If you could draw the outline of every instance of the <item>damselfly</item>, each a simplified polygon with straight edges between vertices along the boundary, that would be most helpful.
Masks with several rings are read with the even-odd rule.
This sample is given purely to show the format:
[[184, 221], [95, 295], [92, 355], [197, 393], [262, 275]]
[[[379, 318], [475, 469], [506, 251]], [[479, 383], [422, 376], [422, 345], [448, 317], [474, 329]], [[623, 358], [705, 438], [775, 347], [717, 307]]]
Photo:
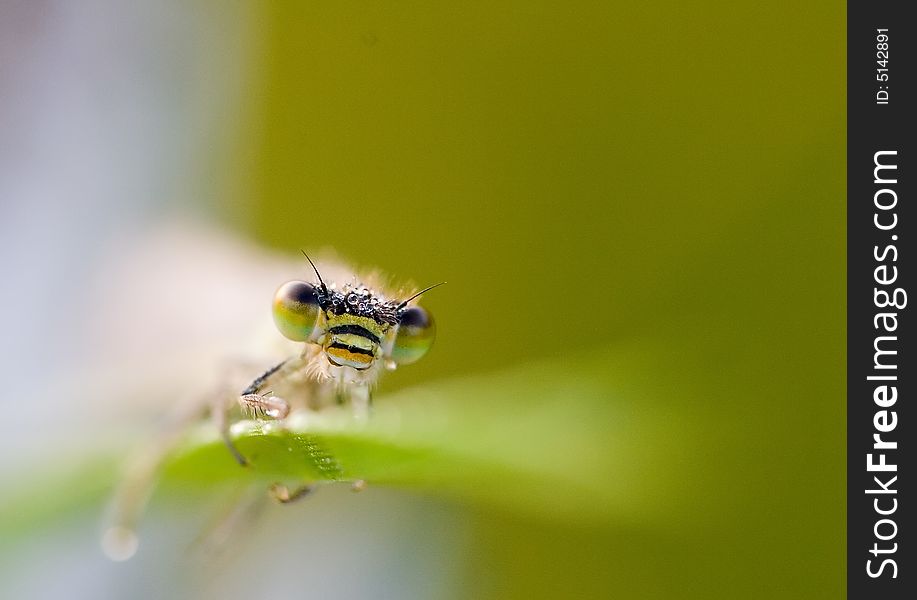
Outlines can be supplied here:
[[[277, 393], [278, 388], [293, 385], [291, 392], [303, 408], [319, 408], [330, 403], [350, 404], [358, 417], [365, 417], [371, 401], [371, 392], [382, 371], [418, 361], [431, 348], [435, 335], [435, 325], [431, 314], [419, 306], [408, 305], [424, 293], [442, 284], [430, 286], [403, 299], [390, 297], [381, 289], [355, 279], [338, 287], [337, 281], [326, 284], [314, 263], [304, 254], [315, 272], [317, 283], [296, 280], [287, 282], [278, 288], [273, 301], [273, 317], [278, 330], [289, 340], [306, 343], [301, 354], [287, 359], [270, 368], [257, 378], [243, 391], [238, 399], [253, 415], [281, 419], [287, 417], [292, 407], [291, 401]], [[245, 465], [246, 460], [233, 445], [225, 426], [226, 420], [218, 417], [228, 447], [240, 464]]]
[[[303, 252], [315, 276], [315, 281], [292, 280], [281, 285], [274, 294], [272, 310], [274, 324], [282, 337], [302, 345], [299, 352], [271, 366], [238, 393], [214, 393], [207, 403], [212, 419], [233, 458], [244, 468], [249, 466], [249, 461], [235, 445], [231, 432], [235, 407], [254, 420], [282, 422], [296, 412], [320, 410], [331, 405], [349, 407], [354, 419], [368, 419], [374, 390], [383, 372], [417, 362], [431, 349], [437, 329], [431, 313], [417, 304], [418, 297], [442, 283], [416, 291], [402, 289], [391, 292], [377, 272], [359, 277], [340, 267], [334, 269], [336, 277], [325, 279], [313, 261]], [[111, 558], [122, 559], [131, 556], [136, 548], [135, 523], [150, 491], [159, 465], [180, 436], [180, 427], [173, 427], [172, 434], [164, 437], [130, 466], [116, 497], [114, 524], [105, 534], [103, 547]], [[278, 482], [271, 486], [268, 492], [279, 502], [286, 503], [306, 496], [316, 488], [312, 482], [305, 482], [293, 490]], [[363, 481], [355, 481], [354, 490], [363, 489]]]

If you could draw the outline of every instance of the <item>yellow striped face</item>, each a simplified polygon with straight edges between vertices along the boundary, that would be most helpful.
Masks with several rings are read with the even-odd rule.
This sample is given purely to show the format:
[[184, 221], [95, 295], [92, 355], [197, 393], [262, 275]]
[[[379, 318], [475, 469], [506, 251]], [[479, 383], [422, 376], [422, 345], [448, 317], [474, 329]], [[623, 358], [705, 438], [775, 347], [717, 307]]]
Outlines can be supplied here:
[[337, 366], [348, 366], [361, 371], [371, 366], [381, 353], [381, 341], [391, 325], [384, 323], [380, 323], [373, 318], [346, 313], [336, 314], [332, 311], [326, 313], [326, 333], [323, 346], [326, 355], [330, 363]]
[[292, 340], [320, 344], [329, 363], [334, 366], [363, 370], [370, 368], [380, 358], [386, 359], [389, 366], [413, 363], [420, 359], [432, 345], [436, 330], [430, 313], [417, 306], [406, 305], [430, 287], [404, 301], [390, 300], [378, 291], [361, 284], [346, 284], [338, 290], [334, 284], [327, 286], [315, 268], [318, 285], [294, 280], [281, 286], [275, 294], [273, 310], [275, 324], [283, 335]]
[[387, 299], [379, 293], [360, 284], [348, 284], [338, 290], [332, 285], [331, 289], [324, 288], [320, 298], [324, 319], [323, 328], [324, 334], [320, 340], [329, 363], [336, 366], [346, 366], [358, 370], [366, 370], [381, 356], [383, 340], [391, 328], [397, 324], [398, 303]]

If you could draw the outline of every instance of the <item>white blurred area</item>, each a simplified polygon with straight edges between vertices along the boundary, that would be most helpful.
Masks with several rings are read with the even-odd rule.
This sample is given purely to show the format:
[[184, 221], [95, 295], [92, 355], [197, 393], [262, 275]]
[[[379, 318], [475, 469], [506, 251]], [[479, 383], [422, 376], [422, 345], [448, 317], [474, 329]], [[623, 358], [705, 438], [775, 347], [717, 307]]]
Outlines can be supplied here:
[[[258, 11], [256, 3], [110, 2], [21, 2], [0, 4], [0, 273], [0, 379], [4, 386], [0, 408], [0, 489], [16, 486], [19, 474], [137, 443], [176, 402], [187, 401], [210, 389], [224, 362], [243, 357], [260, 365], [272, 346], [256, 342], [270, 330], [269, 296], [280, 281], [309, 273], [299, 257], [277, 256], [214, 226], [207, 207], [219, 203], [219, 185], [201, 181], [201, 173], [214, 173], [237, 119], [258, 81]], [[76, 516], [61, 526], [34, 534], [13, 552], [0, 546], [0, 597], [56, 598], [279, 597], [439, 597], [455, 583], [462, 528], [457, 515], [441, 506], [373, 489], [359, 496], [332, 489], [297, 507], [271, 507], [240, 546], [231, 548], [223, 562], [202, 568], [183, 565], [184, 544], [200, 532], [168, 512], [151, 513], [138, 557], [122, 565], [106, 561], [99, 548], [101, 512]]]
[[[159, 337], [189, 325], [170, 322], [170, 305], [149, 314], [150, 303], [168, 297], [175, 305], [195, 303], [193, 287], [152, 295], [147, 282], [166, 284], [161, 271], [186, 268], [176, 282], [189, 283], [191, 261], [208, 258], [206, 241], [199, 249], [171, 246], [161, 231], [176, 217], [206, 219], [206, 207], [219, 192], [196, 181], [213, 154], [208, 149], [225, 139], [225, 129], [246, 99], [240, 92], [252, 83], [256, 53], [251, 11], [240, 4], [204, 11], [184, 3], [50, 2], [3, 3], [0, 24], [0, 226], [3, 238], [0, 359], [5, 415], [0, 425], [5, 441], [26, 449], [39, 433], [56, 434], [55, 426], [96, 413], [95, 407], [110, 401], [108, 382], [124, 374], [122, 367], [139, 366], [140, 344], [168, 359]], [[136, 306], [106, 306], [111, 291]], [[161, 262], [148, 255], [166, 246]], [[91, 375], [100, 366], [106, 378], [101, 381]], [[185, 330], [190, 344], [199, 332]]]

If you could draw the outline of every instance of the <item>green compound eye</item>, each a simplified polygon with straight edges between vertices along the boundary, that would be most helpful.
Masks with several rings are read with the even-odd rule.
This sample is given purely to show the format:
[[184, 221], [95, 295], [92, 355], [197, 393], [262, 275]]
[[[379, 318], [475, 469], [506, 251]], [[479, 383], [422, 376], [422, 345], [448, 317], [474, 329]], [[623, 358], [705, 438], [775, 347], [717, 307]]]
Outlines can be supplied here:
[[401, 315], [400, 323], [391, 353], [391, 358], [399, 365], [411, 364], [423, 357], [432, 346], [435, 336], [435, 324], [431, 314], [422, 308], [415, 306], [405, 310]]
[[307, 341], [315, 329], [321, 309], [317, 289], [311, 284], [301, 281], [291, 281], [282, 285], [275, 294], [273, 302], [273, 319], [279, 331], [287, 338], [294, 341]]

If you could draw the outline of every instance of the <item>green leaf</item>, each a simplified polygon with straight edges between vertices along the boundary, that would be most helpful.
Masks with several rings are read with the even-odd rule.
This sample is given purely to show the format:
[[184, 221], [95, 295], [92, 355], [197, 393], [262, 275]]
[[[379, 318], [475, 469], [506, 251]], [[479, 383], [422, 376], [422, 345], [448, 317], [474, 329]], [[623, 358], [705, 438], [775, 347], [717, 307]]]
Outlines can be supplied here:
[[[686, 413], [675, 418], [670, 406], [661, 416], [654, 413], [661, 405], [646, 402], [646, 396], [622, 385], [621, 370], [637, 373], [634, 351], [601, 353], [566, 364], [546, 361], [497, 372], [441, 382], [380, 396], [368, 421], [357, 421], [347, 409], [333, 409], [316, 413], [294, 413], [285, 423], [242, 421], [233, 425], [234, 442], [251, 463], [246, 467], [238, 466], [209, 420], [193, 425], [165, 458], [158, 491], [153, 500], [176, 493], [210, 494], [229, 485], [322, 482], [365, 480], [369, 485], [396, 487], [551, 520], [590, 523], [651, 523], [659, 527], [678, 517], [691, 489], [682, 485], [688, 475], [676, 457], [695, 448], [697, 435]], [[111, 456], [68, 469], [66, 479], [47, 475], [20, 487], [21, 492], [0, 507], [2, 519], [5, 538], [66, 513], [68, 507], [84, 506], [107, 495], [117, 477]], [[630, 356], [631, 365], [622, 364], [623, 356]]]
[[407, 390], [380, 398], [369, 421], [355, 420], [348, 410], [336, 409], [315, 413], [294, 413], [285, 423], [245, 421], [233, 425], [234, 442], [251, 463], [243, 468], [235, 462], [212, 425], [205, 423], [193, 430], [169, 460], [164, 479], [187, 490], [238, 480], [295, 483], [365, 480], [369, 484], [401, 487], [546, 517], [588, 522], [655, 520], [676, 511], [681, 502], [678, 483], [682, 477], [671, 477], [672, 441], [678, 441], [678, 453], [691, 444], [690, 419], [655, 419], [622, 389], [615, 389], [612, 377], [597, 377], [599, 362], [608, 367], [607, 355], [561, 367], [549, 362]]

